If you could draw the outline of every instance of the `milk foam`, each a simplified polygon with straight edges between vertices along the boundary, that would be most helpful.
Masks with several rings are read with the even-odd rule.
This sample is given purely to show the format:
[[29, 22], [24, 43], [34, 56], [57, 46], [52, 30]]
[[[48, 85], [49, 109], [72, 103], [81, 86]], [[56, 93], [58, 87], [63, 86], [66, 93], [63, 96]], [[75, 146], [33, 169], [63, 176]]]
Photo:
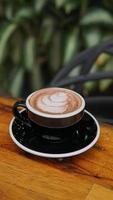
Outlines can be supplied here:
[[57, 92], [54, 94], [43, 96], [43, 99], [42, 97], [38, 97], [40, 98], [36, 100], [37, 109], [38, 108], [39, 108], [43, 111], [46, 112], [50, 112], [54, 114], [60, 113], [64, 113], [66, 110], [68, 105], [67, 104], [67, 100], [68, 98], [66, 94], [62, 92]]

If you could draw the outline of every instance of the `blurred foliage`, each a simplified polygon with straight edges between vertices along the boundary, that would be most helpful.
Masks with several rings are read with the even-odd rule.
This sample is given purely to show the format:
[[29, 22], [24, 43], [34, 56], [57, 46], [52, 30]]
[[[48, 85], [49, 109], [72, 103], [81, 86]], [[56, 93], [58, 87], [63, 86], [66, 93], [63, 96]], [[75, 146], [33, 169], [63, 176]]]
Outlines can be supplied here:
[[[93, 1], [87, 0], [32, 0], [1, 0], [0, 3], [0, 83], [1, 87], [0, 89], [14, 96], [21, 96], [34, 90], [45, 86], [62, 66], [63, 64], [67, 62], [75, 55], [82, 50], [88, 48], [112, 37], [113, 33], [113, 0], [103, 0], [99, 1], [97, 0]], [[112, 70], [113, 58], [103, 54], [97, 60], [91, 73], [95, 71], [106, 70]], [[111, 83], [112, 82], [108, 80], [107, 80], [96, 83], [85, 84], [85, 88], [89, 93], [94, 87], [98, 87], [102, 91], [108, 88]], [[72, 75], [77, 75], [78, 71], [74, 70]]]

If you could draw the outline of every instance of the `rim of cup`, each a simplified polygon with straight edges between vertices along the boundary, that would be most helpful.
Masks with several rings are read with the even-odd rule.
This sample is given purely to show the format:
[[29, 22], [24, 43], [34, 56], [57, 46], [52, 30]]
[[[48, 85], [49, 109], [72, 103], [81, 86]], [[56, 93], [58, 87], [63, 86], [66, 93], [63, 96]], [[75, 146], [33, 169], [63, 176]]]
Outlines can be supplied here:
[[[85, 101], [83, 97], [78, 93], [72, 90], [64, 88], [60, 88], [60, 89], [68, 91], [73, 93], [74, 94], [75, 94], [81, 99], [82, 103], [80, 107], [81, 108], [79, 108], [76, 110], [72, 112], [63, 114], [56, 115], [54, 114], [55, 115], [51, 114], [43, 113], [35, 109], [30, 105], [29, 101], [32, 96], [33, 95], [41, 90], [44, 90], [42, 89], [38, 90], [32, 93], [27, 97], [26, 101], [26, 105], [29, 111], [30, 111], [34, 114], [42, 117], [49, 118], [56, 118], [54, 119], [66, 118], [71, 117], [78, 114], [82, 111], [84, 110], [85, 106]], [[55, 89], [59, 87], [51, 87]], [[46, 89], [50, 89], [48, 88], [43, 88]]]

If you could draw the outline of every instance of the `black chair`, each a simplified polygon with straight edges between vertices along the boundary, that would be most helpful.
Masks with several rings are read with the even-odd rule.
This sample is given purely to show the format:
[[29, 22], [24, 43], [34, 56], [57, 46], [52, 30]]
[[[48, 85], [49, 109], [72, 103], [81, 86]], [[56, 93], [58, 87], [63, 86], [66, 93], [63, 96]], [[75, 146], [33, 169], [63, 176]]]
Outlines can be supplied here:
[[[65, 87], [72, 88], [83, 95], [83, 84], [89, 81], [95, 81], [103, 79], [113, 79], [113, 71], [105, 72], [93, 73], [95, 74], [89, 73], [92, 67], [98, 56], [102, 53], [106, 53], [112, 55], [113, 55], [113, 40], [111, 40], [101, 44], [88, 49], [80, 53], [70, 61], [70, 62], [63, 66], [63, 67], [56, 75], [50, 83], [49, 86], [54, 87], [54, 86], [61, 87]], [[108, 123], [113, 124], [113, 97], [111, 96], [96, 96], [94, 97], [85, 97], [86, 103], [86, 109], [93, 113], [101, 122], [105, 122]], [[76, 68], [77, 67], [81, 67], [79, 76], [69, 78], [69, 74], [72, 69]]]

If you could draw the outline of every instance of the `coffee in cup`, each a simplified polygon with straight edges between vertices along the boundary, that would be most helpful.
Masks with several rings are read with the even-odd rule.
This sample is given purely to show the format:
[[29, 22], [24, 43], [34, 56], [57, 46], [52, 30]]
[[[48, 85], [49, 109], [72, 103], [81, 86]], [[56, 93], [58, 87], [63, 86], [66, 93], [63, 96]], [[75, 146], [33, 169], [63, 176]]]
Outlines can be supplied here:
[[82, 105], [82, 101], [80, 96], [74, 92], [74, 93], [70, 90], [59, 88], [49, 88], [40, 90], [39, 91], [32, 94], [29, 99], [29, 103], [32, 108], [38, 113], [41, 115], [46, 116], [47, 114], [51, 115], [51, 117], [56, 115], [57, 118], [57, 115], [61, 115], [68, 114], [68, 115], [77, 110], [80, 109], [81, 105]]

